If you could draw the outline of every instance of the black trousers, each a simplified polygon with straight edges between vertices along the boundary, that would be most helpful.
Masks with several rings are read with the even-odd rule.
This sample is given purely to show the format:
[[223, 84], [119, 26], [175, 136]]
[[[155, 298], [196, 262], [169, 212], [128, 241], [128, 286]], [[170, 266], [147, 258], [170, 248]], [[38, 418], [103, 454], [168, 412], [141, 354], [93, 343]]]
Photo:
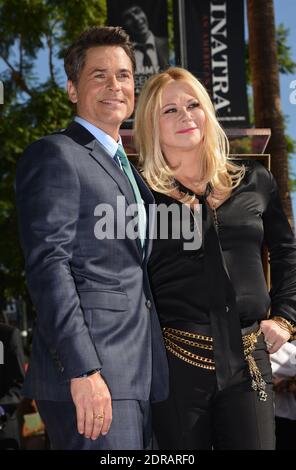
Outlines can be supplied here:
[[221, 450], [273, 450], [275, 446], [275, 430], [271, 367], [263, 335], [259, 335], [257, 347], [253, 354], [262, 376], [266, 382], [268, 398], [265, 402], [259, 400], [256, 393], [251, 387], [251, 382], [247, 367], [235, 381], [236, 385], [218, 392], [215, 371], [203, 369], [190, 365], [168, 352], [168, 356], [170, 375], [170, 395], [166, 401], [154, 404], [152, 410], [152, 423], [159, 450], [208, 450], [212, 449]]
[[296, 450], [296, 420], [292, 420], [280, 417], [276, 417], [276, 450]]

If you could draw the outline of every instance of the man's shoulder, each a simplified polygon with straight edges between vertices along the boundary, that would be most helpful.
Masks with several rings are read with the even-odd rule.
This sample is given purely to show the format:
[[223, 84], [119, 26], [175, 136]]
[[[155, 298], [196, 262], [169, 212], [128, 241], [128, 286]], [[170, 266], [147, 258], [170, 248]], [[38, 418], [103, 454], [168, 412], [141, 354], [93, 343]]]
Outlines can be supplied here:
[[38, 168], [41, 164], [44, 168], [48, 163], [50, 166], [57, 165], [62, 165], [64, 163], [68, 166], [72, 164], [74, 156], [77, 152], [81, 153], [83, 146], [78, 144], [72, 137], [67, 134], [67, 128], [56, 131], [51, 134], [44, 136], [33, 142], [25, 148], [23, 153], [18, 161], [16, 175], [21, 174], [29, 168], [33, 167]]
[[166, 67], [170, 64], [168, 62], [169, 56], [168, 43], [167, 38], [154, 36], [155, 44], [156, 49], [159, 63], [159, 65], [161, 69]]
[[167, 46], [168, 42], [168, 39], [165, 37], [155, 36], [154, 34], [154, 39], [155, 41], [158, 45]]
[[45, 135], [34, 141], [29, 144], [26, 148], [24, 152], [25, 153], [30, 153], [36, 151], [40, 151], [41, 148], [46, 147], [54, 147], [59, 145], [68, 144], [66, 143], [71, 144], [70, 143], [69, 139], [65, 133], [65, 129], [62, 129], [55, 131], [51, 134]]
[[167, 55], [167, 60], [168, 58], [168, 40], [166, 37], [162, 37], [156, 36], [154, 34], [154, 39], [156, 47], [161, 50], [161, 51]]
[[75, 148], [80, 151], [86, 145], [95, 139], [88, 131], [79, 124], [75, 122], [71, 122], [67, 128], [59, 129], [48, 135], [43, 136], [30, 144], [28, 146], [24, 151], [24, 155], [45, 154], [54, 152], [62, 155], [64, 153], [66, 154], [75, 149]]

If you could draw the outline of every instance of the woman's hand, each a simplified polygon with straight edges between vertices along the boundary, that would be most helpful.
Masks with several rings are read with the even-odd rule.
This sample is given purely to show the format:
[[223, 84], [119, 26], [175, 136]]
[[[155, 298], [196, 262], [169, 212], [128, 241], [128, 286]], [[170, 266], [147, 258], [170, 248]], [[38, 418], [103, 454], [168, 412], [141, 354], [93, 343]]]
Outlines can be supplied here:
[[278, 349], [290, 339], [290, 333], [285, 329], [280, 326], [276, 321], [271, 319], [267, 320], [263, 320], [260, 324], [261, 330], [263, 332], [265, 341], [266, 342], [268, 353], [272, 354], [278, 351]]

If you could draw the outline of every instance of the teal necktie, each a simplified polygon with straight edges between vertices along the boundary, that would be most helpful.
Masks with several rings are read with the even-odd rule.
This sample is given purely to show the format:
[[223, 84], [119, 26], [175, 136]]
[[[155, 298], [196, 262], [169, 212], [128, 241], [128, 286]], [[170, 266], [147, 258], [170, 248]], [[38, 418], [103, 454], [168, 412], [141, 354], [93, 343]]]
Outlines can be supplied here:
[[131, 166], [123, 147], [119, 144], [115, 157], [118, 161], [122, 169], [128, 178], [132, 187], [138, 207], [138, 229], [142, 247], [144, 247], [146, 232], [146, 212], [137, 183], [134, 176]]

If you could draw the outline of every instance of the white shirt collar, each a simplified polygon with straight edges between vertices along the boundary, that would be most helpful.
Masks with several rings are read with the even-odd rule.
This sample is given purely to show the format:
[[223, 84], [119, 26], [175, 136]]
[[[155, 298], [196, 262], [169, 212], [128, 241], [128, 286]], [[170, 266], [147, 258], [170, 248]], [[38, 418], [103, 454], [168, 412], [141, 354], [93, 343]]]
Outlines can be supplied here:
[[78, 116], [75, 116], [74, 121], [78, 123], [88, 130], [98, 141], [107, 151], [109, 155], [113, 158], [117, 152], [118, 146], [120, 143], [122, 146], [122, 140], [120, 135], [117, 143], [111, 136], [106, 133], [101, 129], [92, 124], [86, 120]]

